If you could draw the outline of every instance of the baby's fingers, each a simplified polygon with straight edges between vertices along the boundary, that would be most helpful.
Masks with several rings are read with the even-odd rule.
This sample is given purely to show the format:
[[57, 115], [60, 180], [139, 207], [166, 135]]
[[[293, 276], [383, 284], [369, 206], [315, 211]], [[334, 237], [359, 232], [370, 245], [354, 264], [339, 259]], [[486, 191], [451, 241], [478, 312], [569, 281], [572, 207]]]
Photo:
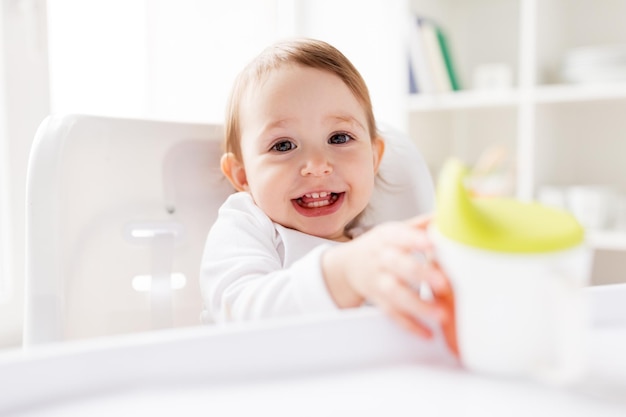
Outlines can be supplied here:
[[451, 289], [449, 282], [437, 264], [432, 260], [432, 256], [428, 253], [418, 252], [412, 255], [411, 259], [414, 264], [412, 271], [412, 275], [407, 275], [398, 273], [398, 275], [405, 279], [414, 288], [421, 288], [422, 284], [427, 284], [428, 288], [436, 295], [449, 293]]
[[418, 292], [416, 291], [404, 281], [390, 274], [384, 274], [379, 281], [379, 290], [377, 296], [372, 301], [384, 308], [386, 311], [393, 312], [393, 315], [399, 315], [417, 319], [426, 319], [437, 322], [441, 322], [447, 319], [448, 313], [445, 308], [434, 303], [427, 302], [420, 297]]
[[447, 310], [448, 312], [446, 319], [441, 322], [442, 329], [445, 340], [452, 352], [457, 356], [459, 356], [458, 344], [457, 341], [455, 305], [454, 291], [449, 281], [445, 277], [438, 264], [433, 261], [432, 266], [433, 271], [438, 271], [438, 272], [443, 280], [443, 285], [436, 289], [432, 288], [434, 297], [437, 303]]
[[426, 326], [420, 321], [414, 317], [405, 315], [400, 312], [396, 310], [385, 311], [385, 313], [401, 326], [408, 331], [418, 336], [426, 339], [430, 339], [433, 337], [433, 333], [431, 329]]
[[428, 271], [426, 275], [426, 281], [431, 289], [435, 298], [440, 299], [448, 299], [452, 297], [452, 287], [449, 281], [446, 277], [439, 265], [435, 260], [430, 260], [428, 263]]
[[417, 216], [406, 220], [406, 223], [410, 225], [412, 227], [421, 229], [425, 230], [433, 219], [433, 215], [431, 214], [425, 214], [423, 215]]

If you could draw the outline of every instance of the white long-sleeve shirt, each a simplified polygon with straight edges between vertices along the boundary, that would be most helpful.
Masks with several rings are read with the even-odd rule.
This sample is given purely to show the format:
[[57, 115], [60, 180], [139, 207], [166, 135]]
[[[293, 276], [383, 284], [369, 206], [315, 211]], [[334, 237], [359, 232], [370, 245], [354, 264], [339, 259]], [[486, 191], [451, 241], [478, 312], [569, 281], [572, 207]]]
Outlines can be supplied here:
[[324, 250], [337, 242], [309, 235], [274, 223], [254, 202], [248, 192], [239, 192], [230, 196], [219, 210], [218, 216], [208, 235], [202, 261], [200, 283], [204, 303], [203, 320], [209, 322], [221, 322], [273, 317], [338, 310], [328, 291], [321, 270], [321, 256]]

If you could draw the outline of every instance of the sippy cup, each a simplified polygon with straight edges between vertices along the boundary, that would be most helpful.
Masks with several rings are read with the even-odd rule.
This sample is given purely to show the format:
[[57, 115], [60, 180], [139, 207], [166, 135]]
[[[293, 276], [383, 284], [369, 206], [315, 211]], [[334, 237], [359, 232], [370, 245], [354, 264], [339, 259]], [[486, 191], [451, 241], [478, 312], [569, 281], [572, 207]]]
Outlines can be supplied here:
[[588, 318], [581, 289], [590, 281], [591, 250], [584, 244], [584, 230], [573, 216], [564, 211], [532, 202], [524, 202], [509, 198], [471, 196], [464, 184], [467, 170], [460, 161], [451, 158], [444, 166], [437, 185], [437, 202], [435, 219], [430, 229], [438, 262], [450, 280], [455, 293], [457, 337], [462, 364], [469, 370], [501, 376], [538, 378], [545, 381], [565, 383], [576, 380], [584, 372], [585, 335]]

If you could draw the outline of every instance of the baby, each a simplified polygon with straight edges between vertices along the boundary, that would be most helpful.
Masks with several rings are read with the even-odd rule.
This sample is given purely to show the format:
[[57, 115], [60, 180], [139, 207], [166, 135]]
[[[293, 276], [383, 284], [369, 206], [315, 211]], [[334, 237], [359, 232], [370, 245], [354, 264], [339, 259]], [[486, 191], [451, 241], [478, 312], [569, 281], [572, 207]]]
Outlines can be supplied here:
[[[201, 284], [205, 308], [204, 316], [215, 322], [237, 321], [353, 308], [368, 304], [378, 307], [407, 329], [423, 337], [432, 337], [432, 331], [424, 321], [434, 321], [442, 326], [449, 345], [455, 352], [452, 291], [448, 281], [435, 262], [423, 262], [415, 253], [430, 253], [432, 247], [426, 233], [428, 218], [415, 218], [402, 222], [383, 223], [359, 235], [361, 215], [369, 204], [385, 145], [377, 130], [367, 86], [357, 70], [343, 54], [329, 44], [317, 40], [302, 39], [278, 43], [265, 50], [244, 69], [235, 82], [228, 107], [225, 128], [225, 152], [221, 161], [222, 171], [238, 192], [230, 196], [220, 209], [217, 220], [209, 233], [202, 262]], [[429, 285], [433, 297], [421, 297], [418, 289], [423, 282]]]

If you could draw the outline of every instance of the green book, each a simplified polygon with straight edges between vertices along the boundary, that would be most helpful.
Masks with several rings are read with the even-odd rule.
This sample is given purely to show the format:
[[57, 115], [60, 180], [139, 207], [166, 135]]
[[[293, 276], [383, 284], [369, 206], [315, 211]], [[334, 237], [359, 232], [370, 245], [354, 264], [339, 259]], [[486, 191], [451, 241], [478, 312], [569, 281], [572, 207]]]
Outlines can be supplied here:
[[454, 69], [449, 48], [447, 42], [446, 38], [442, 30], [438, 25], [434, 25], [436, 30], [436, 34], [443, 57], [450, 81], [451, 85], [453, 91], [458, 91], [461, 89], [458, 78]]

